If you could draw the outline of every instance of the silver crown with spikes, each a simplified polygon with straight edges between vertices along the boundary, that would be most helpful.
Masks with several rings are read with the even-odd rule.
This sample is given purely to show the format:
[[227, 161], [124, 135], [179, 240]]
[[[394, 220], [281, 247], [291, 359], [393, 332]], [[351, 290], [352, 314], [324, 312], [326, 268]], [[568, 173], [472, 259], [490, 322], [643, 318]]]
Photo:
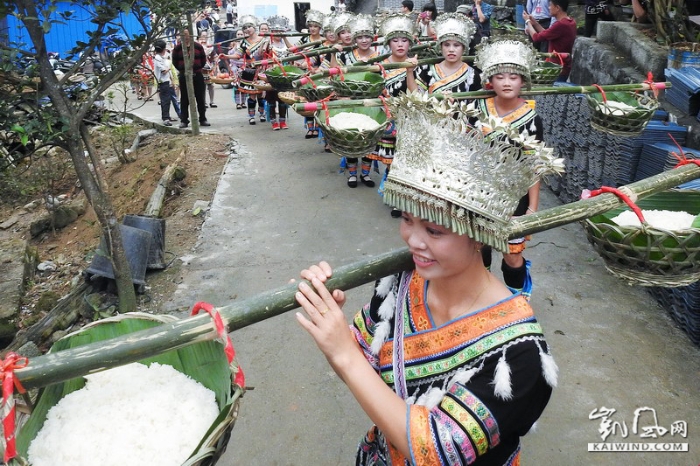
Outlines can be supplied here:
[[323, 17], [323, 19], [322, 28], [324, 32], [333, 32], [332, 28], [331, 27], [332, 22], [335, 16], [335, 14], [328, 14]]
[[250, 26], [257, 27], [259, 23], [258, 18], [252, 15], [243, 15], [239, 20], [239, 25], [243, 28]]
[[482, 80], [486, 80], [495, 74], [504, 73], [515, 73], [524, 76], [528, 89], [531, 87], [531, 71], [536, 62], [536, 53], [533, 47], [517, 40], [498, 40], [483, 42], [478, 46], [474, 64], [478, 68], [482, 70]]
[[311, 9], [306, 11], [305, 15], [306, 17], [306, 24], [313, 23], [317, 24], [322, 27], [324, 23], [325, 14], [318, 10], [313, 10]]
[[353, 38], [361, 36], [367, 36], [374, 37], [375, 33], [375, 22], [374, 18], [370, 15], [363, 14], [359, 14], [353, 18], [350, 23], [350, 29], [352, 33]]
[[354, 14], [349, 12], [342, 12], [334, 14], [332, 18], [330, 23], [330, 27], [333, 32], [337, 34], [344, 30], [350, 30], [350, 23], [354, 16]]
[[286, 31], [289, 27], [289, 19], [283, 16], [276, 15], [268, 18], [267, 21], [271, 31]]
[[443, 13], [436, 18], [433, 27], [437, 36], [437, 47], [440, 47], [442, 43], [448, 40], [454, 40], [464, 45], [465, 49], [468, 49], [471, 41], [476, 31], [476, 26], [472, 20], [460, 13]]
[[392, 38], [399, 37], [407, 37], [412, 44], [415, 39], [415, 25], [410, 16], [400, 13], [393, 13], [384, 17], [379, 27], [380, 34], [384, 39], [384, 43], [387, 44]]
[[468, 125], [467, 117], [473, 115], [473, 110], [464, 103], [452, 104], [444, 100], [440, 102], [426, 94], [410, 93], [390, 100], [390, 106], [395, 119], [398, 138], [391, 170], [385, 183], [384, 202], [396, 208], [445, 227], [502, 251], [508, 251], [508, 223], [520, 200], [541, 175], [563, 171], [562, 160], [553, 158], [551, 149], [545, 148], [543, 143], [527, 135], [518, 135], [518, 129], [500, 126], [505, 132], [502, 138], [485, 140], [482, 131]]

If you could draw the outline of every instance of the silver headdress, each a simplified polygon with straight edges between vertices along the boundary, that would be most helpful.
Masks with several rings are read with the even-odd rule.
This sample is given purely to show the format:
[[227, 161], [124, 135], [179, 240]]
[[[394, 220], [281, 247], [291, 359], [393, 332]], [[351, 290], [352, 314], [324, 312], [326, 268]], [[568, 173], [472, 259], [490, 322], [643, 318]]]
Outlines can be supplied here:
[[344, 30], [350, 30], [350, 23], [354, 16], [354, 14], [347, 12], [341, 12], [334, 15], [331, 20], [330, 27], [333, 32], [337, 34]]
[[436, 18], [433, 27], [437, 36], [437, 47], [441, 47], [442, 43], [448, 40], [454, 40], [464, 45], [465, 49], [468, 49], [471, 41], [476, 31], [476, 26], [472, 20], [460, 13], [443, 13]]
[[306, 17], [306, 21], [307, 27], [311, 23], [317, 24], [322, 27], [324, 23], [325, 14], [318, 10], [310, 10], [312, 9], [306, 11], [305, 15]]
[[350, 29], [352, 33], [353, 38], [361, 36], [367, 36], [374, 37], [375, 33], [375, 22], [373, 17], [369, 15], [363, 14], [359, 14], [353, 18], [350, 23]]
[[328, 14], [330, 15], [325, 15], [322, 20], [322, 30], [325, 32], [333, 32], [331, 26], [333, 19], [336, 15], [334, 14]]
[[431, 96], [410, 93], [390, 100], [391, 110], [395, 117], [398, 140], [391, 170], [385, 183], [384, 202], [392, 206], [470, 237], [501, 251], [508, 251], [508, 223], [520, 199], [542, 174], [564, 171], [562, 160], [553, 158], [551, 149], [544, 148], [544, 144], [527, 135], [521, 137], [516, 129], [500, 126], [505, 132], [502, 138], [485, 141], [482, 131], [467, 125], [467, 116], [474, 113], [464, 104], [451, 104], [445, 101], [439, 102]]
[[239, 23], [242, 29], [243, 28], [250, 26], [257, 27], [258, 25], [258, 18], [252, 15], [244, 15], [240, 18]]
[[531, 87], [531, 71], [535, 64], [536, 57], [535, 50], [530, 46], [520, 41], [514, 40], [497, 40], [492, 42], [483, 42], [478, 46], [475, 61], [475, 66], [482, 70], [482, 80], [486, 80], [495, 74], [504, 73], [516, 73], [524, 76], [528, 89]]
[[286, 31], [289, 27], [289, 19], [283, 16], [274, 15], [268, 18], [267, 21], [271, 31]]
[[415, 26], [410, 16], [399, 13], [393, 13], [384, 18], [379, 26], [380, 34], [384, 39], [384, 43], [387, 44], [392, 38], [399, 37], [407, 37], [412, 44], [415, 39]]

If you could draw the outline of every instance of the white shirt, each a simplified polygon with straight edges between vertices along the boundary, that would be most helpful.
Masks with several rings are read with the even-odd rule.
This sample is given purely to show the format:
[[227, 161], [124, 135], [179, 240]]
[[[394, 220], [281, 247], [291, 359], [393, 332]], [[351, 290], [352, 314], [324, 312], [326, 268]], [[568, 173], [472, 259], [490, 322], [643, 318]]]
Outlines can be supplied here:
[[550, 18], [549, 9], [549, 0], [527, 0], [526, 10], [534, 19], [539, 20], [543, 19]]
[[154, 74], [158, 83], [171, 82], [171, 78], [170, 69], [171, 68], [170, 61], [160, 54], [155, 54], [154, 61]]

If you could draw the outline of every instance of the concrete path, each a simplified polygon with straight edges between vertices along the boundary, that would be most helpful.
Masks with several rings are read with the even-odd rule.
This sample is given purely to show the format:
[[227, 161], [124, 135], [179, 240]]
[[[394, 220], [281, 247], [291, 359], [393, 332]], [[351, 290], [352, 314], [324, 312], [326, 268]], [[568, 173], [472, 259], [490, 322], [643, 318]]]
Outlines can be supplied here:
[[[535, 235], [525, 255], [533, 262], [535, 288], [532, 302], [560, 368], [559, 386], [538, 425], [538, 430], [524, 438], [524, 465], [663, 465], [692, 466], [700, 464], [700, 352], [644, 289], [627, 285], [608, 274], [577, 223]], [[338, 266], [401, 246], [397, 222], [372, 188], [347, 189], [344, 176], [338, 174], [338, 157], [325, 153], [317, 142], [303, 139], [302, 118], [292, 112], [289, 131], [272, 132], [268, 123], [249, 127], [245, 110], [234, 110], [229, 91], [216, 87], [218, 108], [208, 110], [209, 131], [229, 134], [241, 144], [224, 171], [200, 239], [182, 277], [182, 283], [167, 308], [179, 315], [199, 299], [223, 306], [285, 284], [306, 266], [323, 259]], [[251, 390], [247, 392], [228, 449], [217, 465], [352, 465], [357, 442], [371, 424], [291, 313], [231, 333]], [[655, 442], [688, 444], [689, 452], [628, 453], [588, 452], [588, 444], [603, 442], [599, 429], [602, 418], [592, 419], [603, 407], [617, 410], [610, 418], [613, 427], [627, 427], [626, 433], [618, 428], [605, 444]], [[675, 421], [687, 422], [687, 436], [667, 434], [658, 440], [643, 438], [643, 427], [654, 424], [651, 411], [640, 412], [638, 428], [634, 433], [635, 410], [645, 407], [655, 410], [658, 425], [670, 430]], [[345, 315], [352, 316], [371, 296], [370, 285], [350, 292]], [[159, 111], [154, 101], [136, 112], [143, 117], [159, 121]], [[543, 187], [542, 208], [560, 203], [553, 194]]]

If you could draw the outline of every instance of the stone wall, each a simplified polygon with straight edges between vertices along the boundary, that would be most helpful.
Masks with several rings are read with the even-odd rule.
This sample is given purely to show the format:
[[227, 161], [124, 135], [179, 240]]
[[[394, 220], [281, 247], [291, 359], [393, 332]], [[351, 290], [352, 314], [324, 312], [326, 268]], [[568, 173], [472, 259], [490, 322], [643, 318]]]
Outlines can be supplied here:
[[660, 81], [664, 79], [664, 72], [667, 62], [668, 48], [658, 44], [645, 35], [642, 31], [649, 26], [625, 22], [598, 22], [597, 38], [577, 37], [573, 51], [574, 60], [570, 77], [571, 82], [584, 85], [597, 84], [603, 85], [645, 81], [647, 72], [651, 71], [655, 79]]
[[[587, 38], [580, 36], [576, 39], [573, 50], [573, 65], [569, 80], [573, 83], [584, 85], [598, 84], [602, 85], [641, 82], [647, 80], [647, 73], [651, 72], [655, 81], [666, 81], [665, 72], [668, 62], [668, 47], [659, 45], [643, 32], [651, 26], [625, 22], [598, 22], [597, 38]], [[687, 115], [664, 100], [662, 92], [660, 99], [661, 107], [673, 114], [681, 124], [691, 128], [686, 146], [700, 150], [700, 124], [694, 115]]]

